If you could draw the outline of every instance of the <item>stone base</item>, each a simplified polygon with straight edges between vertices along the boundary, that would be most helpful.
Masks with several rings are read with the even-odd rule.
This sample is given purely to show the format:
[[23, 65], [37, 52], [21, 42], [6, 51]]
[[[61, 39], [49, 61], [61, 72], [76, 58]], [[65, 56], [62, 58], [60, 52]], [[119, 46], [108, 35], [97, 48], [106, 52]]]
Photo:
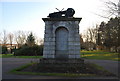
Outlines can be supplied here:
[[54, 59], [50, 58], [42, 58], [44, 59], [40, 59], [40, 63], [49, 64], [84, 64], [84, 60], [80, 58], [76, 59], [71, 59], [73, 58], [69, 59], [58, 59], [52, 58]]
[[48, 59], [45, 58], [41, 59], [40, 58], [39, 68], [37, 69], [41, 71], [40, 72], [42, 71], [39, 69], [43, 68], [44, 68], [43, 71], [45, 70], [45, 72], [51, 72], [55, 73], [53, 72], [58, 73], [76, 73], [81, 72], [85, 70], [85, 66], [84, 61], [83, 59], [50, 59], [46, 58]]

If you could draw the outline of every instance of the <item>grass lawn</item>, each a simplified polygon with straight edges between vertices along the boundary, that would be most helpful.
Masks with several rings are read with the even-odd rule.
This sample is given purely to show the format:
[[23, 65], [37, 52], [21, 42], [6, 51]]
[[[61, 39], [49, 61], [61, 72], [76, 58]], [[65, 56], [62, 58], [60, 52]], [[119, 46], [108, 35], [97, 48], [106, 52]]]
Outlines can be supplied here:
[[120, 54], [118, 53], [114, 53], [102, 51], [81, 51], [81, 57], [83, 58], [92, 59], [105, 60], [109, 60], [120, 61], [120, 56], [119, 58]]
[[42, 56], [15, 56], [12, 54], [0, 54], [0, 58], [7, 58], [11, 57], [20, 58], [42, 58]]
[[[109, 60], [120, 61], [120, 56], [119, 58], [120, 54], [118, 53], [114, 53], [102, 51], [86, 51], [82, 50], [81, 53], [81, 57], [83, 58], [92, 59], [105, 60]], [[20, 58], [42, 58], [42, 56], [15, 56], [12, 54], [0, 54], [0, 58], [7, 58], [11, 57]]]

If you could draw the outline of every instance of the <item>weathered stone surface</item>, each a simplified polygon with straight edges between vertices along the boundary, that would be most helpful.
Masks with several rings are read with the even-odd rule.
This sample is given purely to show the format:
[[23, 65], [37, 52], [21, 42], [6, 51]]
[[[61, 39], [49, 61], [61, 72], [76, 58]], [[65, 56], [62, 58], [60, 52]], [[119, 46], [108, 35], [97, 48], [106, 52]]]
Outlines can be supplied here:
[[49, 37], [47, 37], [47, 39], [46, 37], [44, 41], [47, 42], [53, 42], [51, 41], [55, 42], [55, 38]]
[[68, 59], [64, 59], [50, 58], [42, 58], [44, 59], [40, 59], [40, 63], [53, 64], [59, 64], [61, 67], [61, 64], [71, 64], [69, 65], [73, 64], [76, 64], [80, 66], [80, 65], [84, 63], [84, 60], [80, 58], [74, 58]]
[[44, 46], [43, 57], [46, 58], [80, 58], [80, 43], [79, 28], [79, 23], [81, 19], [82, 18], [43, 18], [43, 20], [45, 23], [45, 29], [44, 42]]

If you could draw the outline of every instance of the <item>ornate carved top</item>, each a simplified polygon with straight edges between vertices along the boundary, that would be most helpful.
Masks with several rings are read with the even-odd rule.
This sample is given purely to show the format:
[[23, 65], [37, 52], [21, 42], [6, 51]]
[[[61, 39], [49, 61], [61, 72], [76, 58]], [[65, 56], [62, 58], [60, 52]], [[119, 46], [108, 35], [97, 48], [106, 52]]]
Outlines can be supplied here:
[[74, 13], [75, 15], [75, 10], [72, 8], [71, 8], [66, 9], [68, 10], [62, 11], [51, 13], [46, 17], [55, 18], [66, 18], [73, 17]]

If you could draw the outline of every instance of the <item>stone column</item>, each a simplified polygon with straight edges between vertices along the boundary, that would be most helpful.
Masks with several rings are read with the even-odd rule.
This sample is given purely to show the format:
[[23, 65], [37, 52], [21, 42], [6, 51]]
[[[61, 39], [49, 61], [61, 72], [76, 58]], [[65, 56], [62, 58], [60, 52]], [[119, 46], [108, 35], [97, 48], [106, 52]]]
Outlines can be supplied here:
[[[61, 19], [55, 18], [43, 18], [43, 20], [45, 23], [45, 28], [44, 41], [44, 45], [43, 58], [80, 58], [80, 43], [79, 28], [79, 22], [80, 22], [82, 18], [59, 18]], [[60, 35], [63, 35], [61, 36], [60, 37], [59, 39], [58, 36]], [[56, 33], [56, 32], [58, 32], [57, 36]], [[68, 37], [66, 38], [63, 37]], [[59, 43], [61, 44], [58, 44]], [[60, 46], [57, 46], [58, 45]]]

